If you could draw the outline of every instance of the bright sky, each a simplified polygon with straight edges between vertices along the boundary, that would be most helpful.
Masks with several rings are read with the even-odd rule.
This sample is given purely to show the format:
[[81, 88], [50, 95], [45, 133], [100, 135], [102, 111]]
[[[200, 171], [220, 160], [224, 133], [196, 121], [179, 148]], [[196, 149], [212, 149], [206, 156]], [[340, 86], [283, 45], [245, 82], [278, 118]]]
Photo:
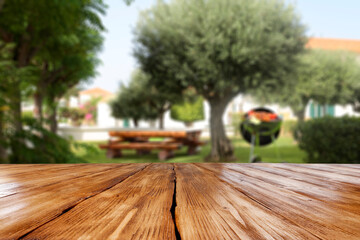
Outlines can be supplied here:
[[[115, 93], [119, 86], [120, 82], [128, 82], [132, 71], [136, 68], [136, 60], [132, 57], [133, 43], [133, 31], [140, 11], [148, 8], [156, 2], [156, 0], [136, 0], [132, 5], [128, 6], [121, 0], [107, 0], [109, 6], [107, 15], [102, 19], [107, 29], [105, 36], [104, 48], [100, 55], [102, 65], [97, 68], [98, 75], [88, 87], [100, 87]], [[344, 38], [347, 39], [360, 39], [360, 0], [297, 0], [296, 3], [298, 11], [302, 17], [303, 22], [308, 26], [308, 36], [313, 37]]]

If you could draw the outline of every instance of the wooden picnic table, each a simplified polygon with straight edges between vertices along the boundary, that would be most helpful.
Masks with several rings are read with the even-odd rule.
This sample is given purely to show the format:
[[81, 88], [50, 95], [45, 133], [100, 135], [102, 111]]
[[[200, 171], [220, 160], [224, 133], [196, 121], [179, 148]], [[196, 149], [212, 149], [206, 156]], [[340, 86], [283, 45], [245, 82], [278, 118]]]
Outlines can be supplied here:
[[[160, 150], [158, 156], [160, 160], [166, 160], [174, 155], [174, 150], [180, 149], [184, 146], [188, 148], [187, 153], [189, 155], [195, 154], [198, 147], [203, 145], [206, 143], [200, 140], [201, 130], [192, 129], [190, 130], [168, 130], [136, 129], [131, 130], [111, 131], [109, 133], [110, 139], [107, 144], [99, 144], [100, 148], [106, 149], [108, 158], [114, 158], [123, 156], [121, 150], [126, 149], [136, 149], [138, 154], [148, 154], [152, 150]], [[150, 141], [151, 138], [164, 138], [164, 140], [156, 141]]]
[[157, 164], [94, 164], [50, 165], [0, 165], [0, 239], [166, 239], [342, 239], [360, 239], [360, 165], [312, 165], [290, 164], [180, 164], [161, 163]]

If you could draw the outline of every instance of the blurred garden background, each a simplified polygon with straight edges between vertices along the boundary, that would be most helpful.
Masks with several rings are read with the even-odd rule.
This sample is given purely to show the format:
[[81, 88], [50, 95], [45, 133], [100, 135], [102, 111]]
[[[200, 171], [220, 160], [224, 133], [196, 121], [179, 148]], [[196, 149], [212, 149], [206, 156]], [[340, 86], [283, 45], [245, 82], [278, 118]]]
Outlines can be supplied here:
[[[305, 22], [297, 4], [291, 1], [273, 0], [180, 0], [158, 1], [86, 0], [56, 1], [0, 0], [0, 163], [113, 163], [158, 162], [157, 150], [147, 155], [139, 155], [133, 150], [124, 150], [121, 158], [109, 159], [97, 145], [107, 143], [109, 131], [159, 129], [198, 129], [202, 132], [201, 139], [207, 142], [195, 155], [188, 156], [185, 149], [178, 150], [168, 162], [249, 162], [250, 145], [241, 138], [239, 128], [246, 112], [257, 107], [265, 107], [277, 113], [283, 120], [280, 138], [269, 146], [254, 148], [262, 162], [307, 163], [360, 163], [360, 40], [346, 39], [342, 36], [314, 37], [309, 31], [311, 23]], [[120, 62], [111, 71], [103, 65], [109, 64], [103, 51], [116, 53], [110, 62]], [[108, 28], [127, 29], [127, 36], [107, 34]], [[127, 80], [111, 78], [109, 72], [121, 76], [127, 75]], [[357, 2], [344, 0], [344, 11]], [[126, 49], [127, 58], [117, 55], [117, 49]], [[111, 35], [115, 45], [105, 45]], [[134, 64], [122, 63], [123, 59], [131, 59]], [[123, 43], [123, 38], [129, 38], [131, 45]], [[348, 21], [354, 22], [348, 14]], [[332, 2], [329, 6], [339, 6]]]

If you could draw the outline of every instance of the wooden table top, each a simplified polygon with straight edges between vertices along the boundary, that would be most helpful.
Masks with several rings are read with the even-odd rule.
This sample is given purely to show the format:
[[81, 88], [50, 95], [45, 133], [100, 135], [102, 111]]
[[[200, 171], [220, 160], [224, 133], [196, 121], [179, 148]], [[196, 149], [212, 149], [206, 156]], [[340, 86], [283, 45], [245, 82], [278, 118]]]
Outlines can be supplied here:
[[158, 163], [160, 164], [89, 164], [55, 165], [0, 165], [0, 239], [191, 239], [345, 239], [360, 239], [360, 165], [308, 165], [286, 164], [182, 164]]
[[197, 134], [199, 135], [201, 132], [201, 130], [194, 129], [182, 130], [162, 130], [156, 129], [158, 130], [144, 129], [130, 129], [128, 130], [114, 131], [110, 131], [109, 134], [112, 137], [123, 137], [127, 138], [142, 137], [161, 137], [182, 138], [186, 138], [190, 136], [190, 135]]

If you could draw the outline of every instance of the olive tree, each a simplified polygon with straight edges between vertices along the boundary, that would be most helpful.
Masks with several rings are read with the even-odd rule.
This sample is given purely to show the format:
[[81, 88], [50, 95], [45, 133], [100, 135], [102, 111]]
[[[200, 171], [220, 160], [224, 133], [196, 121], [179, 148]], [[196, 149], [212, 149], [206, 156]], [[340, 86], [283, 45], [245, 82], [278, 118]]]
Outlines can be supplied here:
[[143, 70], [149, 74], [157, 77], [152, 78], [157, 84], [176, 92], [188, 87], [192, 87], [208, 101], [211, 109], [210, 123], [211, 143], [212, 148], [210, 158], [213, 162], [233, 157], [233, 148], [225, 133], [222, 118], [224, 112], [228, 104], [236, 95], [265, 84], [281, 85], [284, 80], [283, 76], [293, 67], [297, 54], [303, 51], [306, 40], [305, 33], [305, 28], [296, 14], [293, 7], [280, 0], [173, 0], [168, 3], [160, 1], [152, 8], [142, 13], [135, 30], [135, 39], [136, 45], [134, 54]]

